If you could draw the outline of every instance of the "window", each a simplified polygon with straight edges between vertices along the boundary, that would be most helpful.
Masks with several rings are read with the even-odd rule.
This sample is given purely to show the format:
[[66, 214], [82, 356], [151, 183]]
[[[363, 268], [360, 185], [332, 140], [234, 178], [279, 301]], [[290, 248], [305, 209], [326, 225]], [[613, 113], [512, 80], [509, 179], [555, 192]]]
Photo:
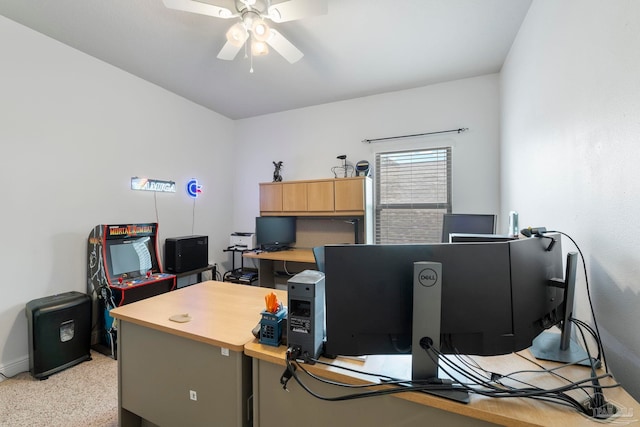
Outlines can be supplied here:
[[380, 244], [403, 243], [425, 243], [440, 242], [441, 238], [443, 213], [451, 212], [451, 147], [433, 149], [379, 153], [376, 154], [376, 217], [375, 242]]

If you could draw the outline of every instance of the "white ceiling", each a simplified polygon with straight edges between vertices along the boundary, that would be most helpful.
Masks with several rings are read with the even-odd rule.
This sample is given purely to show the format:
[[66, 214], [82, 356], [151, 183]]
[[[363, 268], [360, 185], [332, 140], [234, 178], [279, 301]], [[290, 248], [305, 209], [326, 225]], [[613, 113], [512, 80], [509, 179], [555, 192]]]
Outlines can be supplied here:
[[[499, 72], [532, 0], [328, 0], [328, 14], [274, 25], [277, 29], [306, 55], [292, 65], [273, 50], [266, 56], [253, 58], [254, 73], [249, 73], [250, 63], [241, 52], [233, 62], [220, 60], [215, 57], [224, 44], [226, 31], [234, 21], [168, 9], [160, 0], [1, 0], [0, 14], [230, 118], [238, 119], [480, 75]], [[234, 11], [233, 0], [200, 0], [211, 4], [225, 5]]]

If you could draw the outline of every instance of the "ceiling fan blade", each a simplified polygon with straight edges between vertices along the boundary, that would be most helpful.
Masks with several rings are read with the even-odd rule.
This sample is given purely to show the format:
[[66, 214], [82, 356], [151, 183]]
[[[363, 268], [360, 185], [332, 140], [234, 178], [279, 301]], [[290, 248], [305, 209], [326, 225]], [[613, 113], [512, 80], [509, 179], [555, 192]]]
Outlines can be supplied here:
[[328, 13], [328, 7], [327, 0], [291, 0], [272, 5], [268, 9], [268, 15], [270, 19], [277, 23], [291, 21], [311, 16], [323, 15]]
[[241, 49], [243, 45], [235, 45], [227, 41], [220, 51], [217, 56], [218, 59], [227, 60], [233, 60]]
[[281, 55], [291, 63], [295, 63], [303, 57], [303, 53], [299, 50], [280, 33], [271, 27], [270, 32], [271, 34], [267, 41], [268, 44]]
[[234, 17], [239, 15], [233, 13], [229, 9], [193, 0], [163, 0], [165, 7], [172, 9], [206, 15], [214, 17], [226, 19]]

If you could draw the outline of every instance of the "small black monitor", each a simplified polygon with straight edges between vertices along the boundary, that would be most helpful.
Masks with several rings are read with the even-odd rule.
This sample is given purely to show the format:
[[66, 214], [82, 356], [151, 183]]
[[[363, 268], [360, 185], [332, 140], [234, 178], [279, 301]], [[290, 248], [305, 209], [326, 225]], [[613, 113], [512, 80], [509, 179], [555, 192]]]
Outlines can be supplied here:
[[288, 249], [291, 244], [295, 243], [296, 239], [296, 217], [271, 216], [256, 217], [256, 243], [260, 249], [267, 251], [274, 251]]
[[443, 215], [442, 240], [443, 243], [448, 243], [450, 240], [449, 234], [454, 233], [490, 234], [495, 234], [496, 224], [496, 215], [490, 214], [448, 214]]

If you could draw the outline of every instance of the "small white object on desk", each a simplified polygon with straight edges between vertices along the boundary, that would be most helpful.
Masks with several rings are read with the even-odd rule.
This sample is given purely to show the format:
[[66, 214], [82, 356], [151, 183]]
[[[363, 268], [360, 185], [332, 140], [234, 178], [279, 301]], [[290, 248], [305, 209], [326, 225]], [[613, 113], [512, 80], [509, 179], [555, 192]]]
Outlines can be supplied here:
[[169, 320], [180, 323], [190, 322], [188, 321], [192, 320], [192, 319], [188, 313], [184, 313], [182, 314], [177, 314], [170, 317]]

